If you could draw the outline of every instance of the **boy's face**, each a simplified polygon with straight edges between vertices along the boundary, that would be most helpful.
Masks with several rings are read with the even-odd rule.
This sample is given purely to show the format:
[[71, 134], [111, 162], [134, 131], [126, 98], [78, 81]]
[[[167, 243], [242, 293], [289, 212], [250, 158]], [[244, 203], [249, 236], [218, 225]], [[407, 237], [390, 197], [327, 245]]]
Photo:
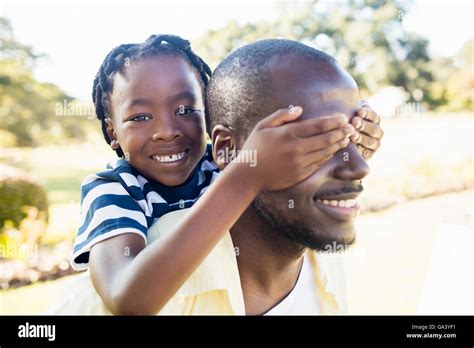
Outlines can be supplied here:
[[143, 58], [137, 61], [131, 61], [129, 66], [123, 68], [121, 72], [115, 75], [113, 89], [110, 99], [112, 117], [108, 127], [109, 137], [118, 141], [129, 163], [146, 177], [168, 186], [181, 185], [190, 175], [205, 151], [206, 139], [203, 101], [201, 88], [193, 71], [185, 60], [174, 55], [162, 55], [157, 57]]
[[[264, 219], [275, 231], [304, 246], [319, 250], [333, 249], [335, 245], [349, 245], [355, 240], [354, 219], [358, 214], [359, 206], [353, 203], [362, 190], [361, 181], [368, 173], [369, 169], [365, 160], [358, 152], [356, 146], [351, 143], [345, 148], [339, 151], [318, 170], [302, 182], [284, 190], [259, 194], [252, 204], [258, 215]], [[302, 59], [297, 60], [283, 59], [273, 65], [272, 72], [272, 87], [275, 91], [261, 117], [289, 104], [303, 106], [304, 114], [296, 121], [330, 115], [334, 113], [343, 113], [351, 118], [358, 106], [359, 101], [357, 85], [354, 80], [340, 68], [325, 64], [319, 66]]]

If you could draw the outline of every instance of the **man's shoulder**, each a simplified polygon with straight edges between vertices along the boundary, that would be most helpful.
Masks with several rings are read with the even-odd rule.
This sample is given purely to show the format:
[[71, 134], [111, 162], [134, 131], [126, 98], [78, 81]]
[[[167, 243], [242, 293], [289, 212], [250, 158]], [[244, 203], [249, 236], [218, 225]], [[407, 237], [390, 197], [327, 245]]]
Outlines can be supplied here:
[[[235, 250], [230, 233], [226, 232], [219, 242], [215, 246], [198, 267], [175, 294], [174, 298], [193, 298], [197, 299], [200, 295], [213, 292], [217, 290], [222, 291], [226, 291], [229, 304], [233, 310], [233, 314], [240, 314], [245, 313], [243, 298]], [[148, 230], [147, 236], [148, 240], [148, 244], [156, 240], [167, 236], [174, 233], [176, 225], [189, 213], [190, 208], [185, 208], [168, 213], [160, 217]]]

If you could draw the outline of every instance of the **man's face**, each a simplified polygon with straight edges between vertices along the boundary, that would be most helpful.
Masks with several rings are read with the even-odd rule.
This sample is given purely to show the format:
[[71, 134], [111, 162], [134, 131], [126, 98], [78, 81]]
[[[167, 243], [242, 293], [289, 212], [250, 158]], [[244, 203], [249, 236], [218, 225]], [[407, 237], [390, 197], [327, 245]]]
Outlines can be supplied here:
[[[287, 189], [274, 192], [265, 192], [258, 195], [253, 203], [256, 213], [272, 227], [274, 231], [306, 247], [317, 250], [336, 251], [343, 246], [352, 244], [355, 239], [354, 220], [360, 209], [355, 200], [362, 190], [361, 181], [369, 172], [368, 165], [351, 142], [346, 148], [339, 151], [318, 170], [304, 181]], [[344, 112], [350, 118], [358, 107], [358, 89], [353, 79], [340, 68], [336, 68], [326, 64], [317, 66], [313, 63], [283, 61], [274, 64], [272, 76], [276, 93], [273, 97], [271, 105], [265, 106], [268, 115], [278, 108], [290, 105], [301, 105], [305, 112], [298, 121]]]

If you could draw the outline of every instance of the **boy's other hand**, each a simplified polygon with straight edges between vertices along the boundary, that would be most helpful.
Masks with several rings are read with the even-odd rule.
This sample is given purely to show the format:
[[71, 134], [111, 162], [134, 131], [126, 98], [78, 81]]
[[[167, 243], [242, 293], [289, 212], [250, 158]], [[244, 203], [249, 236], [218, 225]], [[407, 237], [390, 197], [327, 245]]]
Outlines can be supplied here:
[[380, 146], [381, 140], [383, 137], [383, 132], [380, 126], [380, 116], [368, 105], [366, 101], [361, 101], [361, 107], [351, 119], [351, 123], [354, 127], [356, 131], [351, 137], [351, 141], [355, 143], [364, 158], [367, 159], [371, 158], [375, 152]]

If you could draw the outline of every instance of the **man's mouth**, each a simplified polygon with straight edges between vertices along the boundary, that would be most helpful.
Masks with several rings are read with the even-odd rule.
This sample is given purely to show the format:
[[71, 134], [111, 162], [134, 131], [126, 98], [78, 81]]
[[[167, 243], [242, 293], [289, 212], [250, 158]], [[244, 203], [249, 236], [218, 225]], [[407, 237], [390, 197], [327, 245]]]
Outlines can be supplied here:
[[350, 208], [354, 207], [357, 203], [355, 199], [341, 200], [329, 200], [323, 199], [325, 200], [317, 199], [316, 198], [316, 202], [329, 206], [346, 208]]
[[321, 211], [330, 217], [341, 222], [347, 222], [357, 217], [360, 212], [360, 207], [356, 200], [358, 196], [360, 191], [356, 192], [353, 191], [351, 192], [330, 196], [326, 195], [320, 197], [314, 196], [314, 202], [315, 206]]
[[165, 154], [157, 154], [150, 156], [150, 158], [160, 163], [170, 163], [177, 162], [185, 158], [188, 153], [189, 153], [189, 148], [185, 150], [180, 152]]

